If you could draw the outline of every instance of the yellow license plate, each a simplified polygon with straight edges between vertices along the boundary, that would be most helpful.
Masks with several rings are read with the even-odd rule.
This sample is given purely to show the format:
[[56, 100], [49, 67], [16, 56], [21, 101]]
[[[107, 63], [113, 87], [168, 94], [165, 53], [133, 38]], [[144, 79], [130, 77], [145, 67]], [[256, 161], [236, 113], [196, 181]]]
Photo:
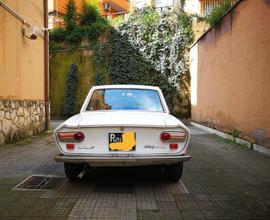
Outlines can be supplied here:
[[129, 131], [130, 132], [116, 133], [109, 133], [109, 150], [114, 151], [134, 151], [136, 147], [136, 136], [135, 132]]

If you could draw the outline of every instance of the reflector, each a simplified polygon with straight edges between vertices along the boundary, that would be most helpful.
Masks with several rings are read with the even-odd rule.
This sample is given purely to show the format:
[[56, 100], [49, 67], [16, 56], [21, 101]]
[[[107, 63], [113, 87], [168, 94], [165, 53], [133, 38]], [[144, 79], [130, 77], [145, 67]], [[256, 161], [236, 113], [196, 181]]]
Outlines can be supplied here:
[[170, 149], [174, 150], [178, 149], [178, 144], [173, 143], [175, 144], [170, 144]]
[[74, 150], [75, 146], [74, 144], [66, 144], [66, 149], [69, 150]]

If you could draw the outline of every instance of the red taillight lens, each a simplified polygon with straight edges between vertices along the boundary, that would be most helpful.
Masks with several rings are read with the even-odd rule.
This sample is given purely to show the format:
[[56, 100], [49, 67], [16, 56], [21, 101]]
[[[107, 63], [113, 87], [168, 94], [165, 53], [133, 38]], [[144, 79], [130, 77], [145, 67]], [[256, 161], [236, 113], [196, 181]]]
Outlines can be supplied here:
[[58, 134], [58, 138], [60, 141], [67, 142], [80, 142], [84, 140], [85, 138], [85, 136], [83, 132], [59, 132]]
[[74, 134], [74, 139], [80, 142], [84, 140], [85, 138], [85, 137], [84, 133], [80, 132]]
[[182, 142], [186, 140], [186, 137], [187, 135], [185, 131], [173, 131], [169, 132], [164, 132], [160, 135], [160, 139], [165, 142]]
[[74, 144], [66, 144], [66, 149], [69, 150], [74, 150], [75, 146]]
[[160, 137], [162, 141], [168, 141], [171, 137], [170, 133], [165, 132], [161, 134]]
[[179, 149], [178, 148], [178, 144], [177, 144], [173, 143], [175, 144], [170, 144], [170, 149], [175, 150]]

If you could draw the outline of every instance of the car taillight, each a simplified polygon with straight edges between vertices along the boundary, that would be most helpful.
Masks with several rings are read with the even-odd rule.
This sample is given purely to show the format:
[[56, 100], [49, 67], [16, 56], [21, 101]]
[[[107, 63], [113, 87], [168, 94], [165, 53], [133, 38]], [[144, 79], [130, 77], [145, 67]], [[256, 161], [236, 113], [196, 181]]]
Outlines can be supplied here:
[[85, 137], [84, 133], [80, 132], [74, 134], [74, 139], [76, 139], [78, 141], [83, 141]]
[[160, 137], [162, 141], [168, 141], [171, 137], [170, 133], [165, 132], [161, 134]]
[[177, 150], [178, 148], [178, 144], [172, 143], [174, 144], [170, 144], [170, 149], [173, 150]]
[[165, 132], [161, 133], [160, 138], [162, 141], [167, 142], [182, 142], [186, 140], [186, 137], [187, 135], [185, 131], [173, 131], [171, 132]]
[[74, 150], [75, 146], [74, 144], [66, 144], [66, 149], [69, 150]]
[[85, 138], [85, 136], [83, 132], [60, 132], [59, 131], [58, 136], [59, 141], [64, 142], [82, 142]]

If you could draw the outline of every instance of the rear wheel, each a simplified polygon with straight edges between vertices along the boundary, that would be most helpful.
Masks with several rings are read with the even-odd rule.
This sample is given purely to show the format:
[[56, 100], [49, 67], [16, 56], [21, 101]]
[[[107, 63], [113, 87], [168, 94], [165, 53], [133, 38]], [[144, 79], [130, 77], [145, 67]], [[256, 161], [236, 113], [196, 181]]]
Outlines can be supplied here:
[[183, 170], [183, 162], [181, 162], [174, 164], [165, 166], [165, 172], [166, 176], [170, 181], [175, 182], [179, 181], [181, 179]]
[[78, 179], [78, 175], [82, 172], [83, 168], [83, 164], [78, 164], [68, 163], [64, 163], [65, 173], [67, 177], [71, 180], [76, 180]]

